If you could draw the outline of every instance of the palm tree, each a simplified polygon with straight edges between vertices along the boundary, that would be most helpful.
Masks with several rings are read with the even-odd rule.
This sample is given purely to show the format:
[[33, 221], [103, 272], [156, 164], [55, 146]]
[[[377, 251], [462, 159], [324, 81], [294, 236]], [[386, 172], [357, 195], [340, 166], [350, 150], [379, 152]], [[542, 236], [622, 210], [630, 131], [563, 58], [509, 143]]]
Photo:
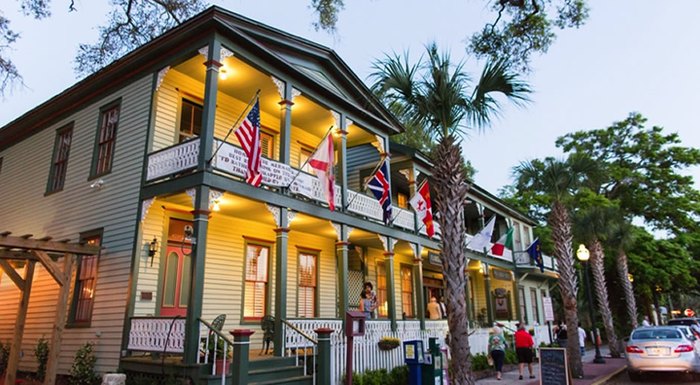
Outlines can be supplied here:
[[627, 221], [617, 226], [616, 230], [613, 236], [613, 240], [617, 243], [617, 254], [616, 263], [619, 281], [622, 286], [624, 292], [627, 312], [631, 327], [634, 329], [638, 327], [636, 299], [635, 299], [632, 281], [630, 279], [628, 263], [628, 258], [626, 252], [627, 246], [632, 243], [631, 226]]
[[409, 54], [388, 56], [374, 64], [375, 72], [370, 76], [374, 81], [372, 88], [379, 98], [394, 111], [400, 111], [399, 117], [407, 124], [419, 123], [438, 143], [435, 153], [436, 162], [433, 171], [433, 186], [436, 192], [435, 199], [436, 216], [441, 229], [442, 268], [446, 283], [446, 301], [450, 334], [450, 346], [454, 368], [454, 385], [474, 384], [471, 368], [471, 355], [467, 329], [466, 274], [464, 206], [469, 188], [462, 167], [464, 163], [459, 143], [461, 134], [468, 129], [481, 129], [487, 126], [492, 117], [500, 112], [500, 106], [493, 94], [500, 93], [517, 104], [526, 101], [530, 88], [509, 71], [504, 61], [489, 62], [485, 67], [477, 84], [468, 92], [471, 80], [463, 71], [463, 63], [453, 65], [448, 54], [438, 52], [436, 43], [426, 46], [427, 58], [421, 57], [417, 63], [409, 64]]
[[620, 218], [618, 207], [612, 202], [603, 196], [585, 188], [580, 190], [576, 197], [577, 210], [574, 221], [574, 227], [580, 238], [590, 245], [590, 264], [599, 312], [605, 328], [610, 351], [612, 357], [619, 358], [620, 353], [611, 310], [606, 282], [604, 261], [605, 255], [601, 242], [606, 240], [616, 227], [616, 221]]
[[[558, 262], [559, 276], [559, 287], [564, 307], [566, 324], [569, 331], [575, 331], [578, 327], [578, 314], [577, 303], [578, 281], [574, 263], [574, 257], [572, 249], [572, 222], [566, 204], [576, 190], [583, 182], [587, 171], [591, 169], [591, 164], [589, 159], [577, 156], [571, 156], [565, 160], [559, 160], [549, 157], [543, 160], [533, 160], [522, 163], [514, 168], [514, 174], [516, 181], [516, 188], [521, 191], [534, 191], [550, 201], [551, 208], [548, 219], [554, 245], [554, 255]], [[576, 378], [582, 378], [583, 372], [579, 343], [577, 338], [569, 338], [567, 344], [567, 352], [571, 365], [571, 375]]]

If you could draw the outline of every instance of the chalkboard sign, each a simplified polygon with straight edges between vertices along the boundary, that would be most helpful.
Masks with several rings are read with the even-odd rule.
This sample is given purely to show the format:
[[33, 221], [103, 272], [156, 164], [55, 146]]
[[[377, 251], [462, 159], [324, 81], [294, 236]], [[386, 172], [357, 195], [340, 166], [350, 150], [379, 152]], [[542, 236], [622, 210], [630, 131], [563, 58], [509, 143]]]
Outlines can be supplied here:
[[540, 385], [570, 385], [572, 382], [569, 375], [568, 360], [566, 353], [566, 349], [562, 348], [540, 348]]

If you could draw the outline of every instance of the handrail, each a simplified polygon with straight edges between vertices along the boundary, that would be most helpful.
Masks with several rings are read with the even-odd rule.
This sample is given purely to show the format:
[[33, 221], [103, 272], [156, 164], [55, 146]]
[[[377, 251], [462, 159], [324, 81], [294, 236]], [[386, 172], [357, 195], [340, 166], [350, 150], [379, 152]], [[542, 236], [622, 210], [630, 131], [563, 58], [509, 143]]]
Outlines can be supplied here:
[[209, 331], [214, 333], [225, 340], [227, 342], [232, 345], [233, 345], [233, 341], [229, 339], [226, 335], [215, 329], [211, 324], [204, 320], [198, 317], [198, 321], [204, 324], [209, 330]]
[[302, 336], [306, 339], [313, 343], [314, 345], [318, 345], [318, 342], [314, 339], [298, 328], [284, 319], [281, 319], [282, 324], [283, 323]]

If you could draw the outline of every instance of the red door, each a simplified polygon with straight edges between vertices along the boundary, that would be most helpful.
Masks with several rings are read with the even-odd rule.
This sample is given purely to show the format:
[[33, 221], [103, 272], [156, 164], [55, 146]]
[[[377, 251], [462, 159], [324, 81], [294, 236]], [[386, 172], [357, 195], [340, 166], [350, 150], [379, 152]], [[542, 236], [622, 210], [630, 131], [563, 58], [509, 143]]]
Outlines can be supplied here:
[[165, 271], [162, 290], [163, 296], [162, 295], [161, 316], [185, 316], [187, 312], [187, 304], [189, 296], [190, 282], [190, 263], [191, 259], [189, 255], [184, 255], [180, 245], [172, 245], [168, 244], [165, 259]]

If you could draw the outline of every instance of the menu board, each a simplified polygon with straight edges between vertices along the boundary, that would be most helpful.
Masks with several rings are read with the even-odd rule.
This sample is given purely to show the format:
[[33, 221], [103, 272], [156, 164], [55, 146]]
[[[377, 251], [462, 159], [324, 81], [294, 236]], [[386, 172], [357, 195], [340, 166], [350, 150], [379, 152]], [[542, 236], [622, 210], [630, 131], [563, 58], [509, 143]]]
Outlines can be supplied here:
[[569, 375], [568, 361], [565, 348], [540, 348], [540, 385], [568, 385], [573, 384]]

